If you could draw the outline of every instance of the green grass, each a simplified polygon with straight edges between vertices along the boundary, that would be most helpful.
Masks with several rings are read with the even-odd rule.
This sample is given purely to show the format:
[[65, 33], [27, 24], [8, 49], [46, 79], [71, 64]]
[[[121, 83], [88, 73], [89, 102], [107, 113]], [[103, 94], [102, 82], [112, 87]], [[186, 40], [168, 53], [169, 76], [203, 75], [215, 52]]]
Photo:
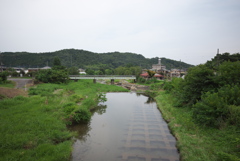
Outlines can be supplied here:
[[210, 128], [208, 127], [203, 127], [195, 124], [192, 119], [192, 113], [190, 109], [186, 108], [181, 108], [173, 107], [174, 98], [169, 94], [167, 94], [162, 90], [156, 98], [157, 103], [159, 108], [160, 109], [165, 120], [169, 121], [169, 126], [172, 132], [177, 139], [177, 146], [180, 151], [181, 160], [188, 161], [240, 161], [240, 129], [234, 126], [227, 126], [221, 129]]
[[15, 82], [11, 81], [7, 81], [6, 83], [0, 84], [0, 88], [1, 87], [14, 88], [15, 86]]
[[65, 124], [60, 118], [60, 114], [58, 111], [59, 106], [57, 106], [57, 102], [61, 100], [55, 100], [49, 104], [45, 104], [46, 97], [35, 96], [27, 98], [25, 97], [19, 96], [12, 99], [5, 99], [0, 102], [0, 122], [1, 126], [0, 135], [0, 153], [1, 157], [0, 160], [40, 160], [69, 160], [69, 154], [71, 151], [71, 140], [72, 134], [68, 132]]
[[[72, 149], [72, 138], [75, 134], [70, 132], [66, 127], [69, 122], [69, 109], [71, 113], [72, 108], [83, 109], [90, 111], [90, 109], [98, 105], [98, 92], [106, 92], [129, 91], [120, 87], [112, 85], [95, 84], [87, 80], [83, 80], [78, 82], [71, 82], [68, 84], [41, 84], [29, 90], [30, 97], [24, 97], [20, 96], [10, 99], [4, 99], [0, 101], [0, 161], [7, 161], [14, 160], [25, 161], [39, 160], [42, 161], [59, 161], [70, 160]], [[73, 105], [68, 109], [63, 108], [65, 107], [70, 107], [66, 105], [68, 104]]]

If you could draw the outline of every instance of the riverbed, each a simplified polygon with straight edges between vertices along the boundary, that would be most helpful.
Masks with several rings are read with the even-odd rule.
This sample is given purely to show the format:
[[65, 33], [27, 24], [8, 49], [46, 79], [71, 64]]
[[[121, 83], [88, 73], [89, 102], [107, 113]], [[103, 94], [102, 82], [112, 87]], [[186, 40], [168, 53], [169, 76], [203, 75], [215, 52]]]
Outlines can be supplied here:
[[138, 161], [179, 161], [179, 155], [176, 146], [176, 140], [171, 134], [165, 121], [161, 115], [154, 100], [146, 96], [135, 93], [106, 93], [107, 102], [98, 106], [93, 113], [92, 120], [88, 123], [84, 123], [71, 127], [71, 130], [78, 131], [78, 136], [73, 146], [72, 160], [75, 161]]

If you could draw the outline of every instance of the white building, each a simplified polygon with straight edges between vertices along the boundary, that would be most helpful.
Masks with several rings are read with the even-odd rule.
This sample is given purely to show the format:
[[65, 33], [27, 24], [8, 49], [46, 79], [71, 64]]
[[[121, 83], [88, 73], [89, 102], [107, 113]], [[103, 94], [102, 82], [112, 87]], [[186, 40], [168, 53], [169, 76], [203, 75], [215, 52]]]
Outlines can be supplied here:
[[165, 71], [166, 70], [166, 66], [165, 66], [161, 64], [161, 60], [159, 57], [158, 62], [158, 64], [153, 64], [152, 66], [152, 70], [157, 72], [160, 71]]

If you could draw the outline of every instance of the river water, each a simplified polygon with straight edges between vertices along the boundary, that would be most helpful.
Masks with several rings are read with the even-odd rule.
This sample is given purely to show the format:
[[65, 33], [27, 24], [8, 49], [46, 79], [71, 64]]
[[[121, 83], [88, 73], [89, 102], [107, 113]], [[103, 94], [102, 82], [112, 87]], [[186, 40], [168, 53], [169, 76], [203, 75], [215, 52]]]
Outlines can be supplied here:
[[77, 139], [73, 146], [72, 161], [179, 161], [179, 155], [175, 146], [176, 142], [175, 138], [171, 134], [166, 123], [162, 117], [160, 112], [157, 108], [156, 103], [151, 98], [134, 93], [107, 93], [107, 102], [106, 102], [94, 111], [91, 121], [87, 124], [80, 124], [71, 128], [73, 130], [77, 131], [78, 135]]

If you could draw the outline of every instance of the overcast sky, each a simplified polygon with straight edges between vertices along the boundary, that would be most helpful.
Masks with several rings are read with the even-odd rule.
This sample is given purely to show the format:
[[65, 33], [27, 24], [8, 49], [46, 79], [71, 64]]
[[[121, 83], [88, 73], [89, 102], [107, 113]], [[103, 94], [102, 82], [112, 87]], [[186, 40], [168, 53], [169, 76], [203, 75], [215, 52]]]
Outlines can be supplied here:
[[0, 0], [0, 51], [3, 52], [9, 51], [14, 52], [18, 51], [37, 52], [48, 52], [71, 48], [86, 50], [99, 53], [116, 51], [123, 52], [128, 52], [140, 54], [148, 58], [157, 57], [163, 57], [181, 61], [195, 65], [206, 62], [215, 56], [219, 47], [220, 53], [226, 52], [235, 53], [240, 52], [240, 0]]

